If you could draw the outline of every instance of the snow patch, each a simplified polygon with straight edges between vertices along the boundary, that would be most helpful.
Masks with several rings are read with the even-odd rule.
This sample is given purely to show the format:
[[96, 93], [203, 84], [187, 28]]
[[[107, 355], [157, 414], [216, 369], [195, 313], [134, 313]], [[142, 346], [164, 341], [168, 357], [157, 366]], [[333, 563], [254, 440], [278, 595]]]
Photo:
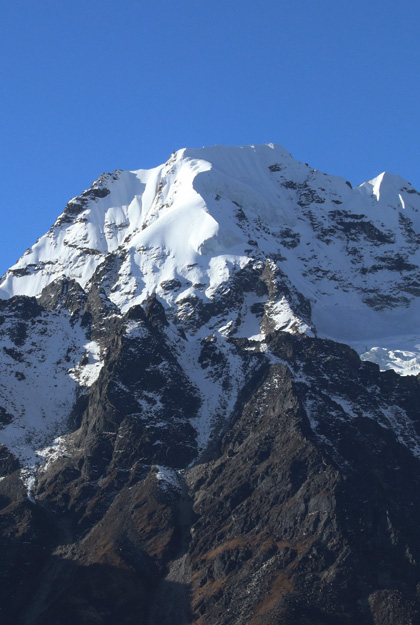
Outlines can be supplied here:
[[174, 489], [181, 492], [182, 486], [179, 477], [177, 473], [174, 469], [160, 465], [156, 465], [157, 470], [156, 477], [160, 485], [163, 490], [169, 490]]
[[103, 362], [101, 360], [101, 352], [99, 344], [93, 340], [84, 344], [84, 354], [80, 362], [73, 369], [69, 369], [68, 372], [71, 378], [77, 381], [80, 386], [85, 387], [89, 387], [96, 381], [103, 366]]
[[289, 302], [285, 297], [283, 297], [276, 302], [267, 304], [265, 311], [267, 316], [274, 324], [273, 330], [279, 330], [293, 333], [313, 335], [312, 329], [304, 322], [300, 318], [296, 316], [291, 307]]
[[[420, 337], [415, 337], [409, 344], [410, 349], [401, 349], [382, 346], [375, 346], [360, 354], [361, 360], [371, 361], [377, 364], [382, 371], [392, 369], [401, 375], [418, 375], [420, 372]], [[404, 341], [400, 340], [399, 345], [404, 346]]]

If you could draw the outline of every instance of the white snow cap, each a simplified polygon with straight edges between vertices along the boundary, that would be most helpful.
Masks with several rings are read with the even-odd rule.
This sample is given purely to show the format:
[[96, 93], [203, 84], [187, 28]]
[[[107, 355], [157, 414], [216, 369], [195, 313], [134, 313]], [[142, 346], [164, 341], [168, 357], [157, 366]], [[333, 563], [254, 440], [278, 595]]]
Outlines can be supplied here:
[[[398, 176], [385, 173], [353, 190], [343, 179], [327, 175], [297, 161], [282, 147], [270, 143], [266, 145], [231, 147], [220, 146], [178, 150], [164, 164], [151, 170], [121, 171], [102, 176], [86, 194], [71, 201], [65, 212], [54, 225], [4, 276], [0, 285], [0, 298], [7, 298], [17, 294], [38, 296], [46, 285], [59, 278], [73, 278], [86, 290], [95, 271], [113, 254], [118, 261], [114, 276], [103, 285], [107, 296], [123, 312], [156, 292], [162, 304], [170, 309], [181, 305], [191, 295], [206, 301], [238, 270], [250, 263], [274, 258], [285, 277], [311, 304], [313, 324], [317, 333], [356, 346], [364, 355], [377, 346], [386, 349], [390, 338], [395, 353], [395, 336], [404, 336], [405, 351], [414, 353], [415, 362], [420, 363], [415, 346], [419, 341], [416, 319], [419, 305], [414, 277], [407, 274], [407, 282], [401, 283], [401, 272], [420, 265], [420, 260], [416, 237], [420, 237], [420, 196], [410, 184]], [[284, 319], [290, 304], [279, 297], [277, 305], [271, 304], [272, 314], [280, 310], [277, 327], [314, 331], [302, 320]], [[417, 370], [410, 357], [410, 373]], [[391, 260], [397, 256], [401, 260], [394, 267]]]

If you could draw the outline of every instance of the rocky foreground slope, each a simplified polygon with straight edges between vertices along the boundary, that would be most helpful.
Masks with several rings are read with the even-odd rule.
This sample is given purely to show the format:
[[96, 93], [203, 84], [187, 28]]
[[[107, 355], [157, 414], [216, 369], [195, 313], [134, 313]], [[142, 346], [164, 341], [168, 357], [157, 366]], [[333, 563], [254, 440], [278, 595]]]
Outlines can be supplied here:
[[219, 147], [175, 152], [166, 164], [153, 170], [107, 174], [67, 206], [52, 228], [6, 273], [0, 284], [0, 546], [0, 622], [27, 625], [105, 624], [170, 625], [404, 625], [420, 623], [420, 497], [420, 414], [418, 309], [420, 289], [420, 195], [407, 181], [387, 173], [357, 188], [293, 160], [281, 147], [269, 145], [238, 148]]

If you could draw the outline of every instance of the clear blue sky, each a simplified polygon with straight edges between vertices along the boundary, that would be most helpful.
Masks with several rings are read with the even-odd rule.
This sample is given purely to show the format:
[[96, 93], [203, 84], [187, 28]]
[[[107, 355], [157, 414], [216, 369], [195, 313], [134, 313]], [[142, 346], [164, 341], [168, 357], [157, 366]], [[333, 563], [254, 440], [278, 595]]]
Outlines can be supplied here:
[[416, 0], [288, 0], [118, 0], [0, 0], [1, 99], [0, 140], [2, 191], [0, 195], [1, 231], [0, 274], [17, 259], [25, 249], [49, 228], [71, 197], [80, 193], [105, 170], [149, 168], [167, 160], [172, 151], [187, 146], [278, 142], [296, 157], [318, 169], [347, 178], [355, 185], [385, 170], [400, 174], [420, 189], [420, 105], [420, 3]]

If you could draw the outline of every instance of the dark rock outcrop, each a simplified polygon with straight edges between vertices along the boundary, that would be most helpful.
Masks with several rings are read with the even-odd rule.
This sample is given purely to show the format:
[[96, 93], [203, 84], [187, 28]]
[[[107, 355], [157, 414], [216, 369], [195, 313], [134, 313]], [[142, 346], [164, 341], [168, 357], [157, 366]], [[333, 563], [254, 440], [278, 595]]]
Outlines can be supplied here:
[[[274, 332], [267, 341], [273, 358], [263, 360], [240, 393], [233, 414], [207, 457], [180, 472], [167, 467], [186, 467], [195, 454], [187, 423], [198, 402], [159, 332], [140, 309], [127, 315], [137, 332], [130, 337], [116, 337], [98, 381], [89, 389], [74, 437], [74, 448], [39, 474], [33, 494], [36, 503], [28, 500], [12, 464], [4, 457], [11, 473], [0, 482], [2, 540], [3, 622], [27, 625], [81, 623], [240, 625], [303, 625], [403, 625], [420, 622], [418, 536], [420, 464], [415, 447], [419, 421], [419, 379], [403, 378], [361, 361], [350, 348], [328, 341]], [[133, 398], [141, 391], [150, 393], [160, 387], [165, 388], [165, 439], [156, 439], [153, 423], [142, 422], [142, 414]], [[165, 364], [166, 384], [148, 375], [152, 357]], [[390, 405], [400, 422], [399, 434], [387, 424]], [[203, 345], [202, 366], [219, 355]], [[169, 414], [178, 406], [183, 408], [173, 428]]]

